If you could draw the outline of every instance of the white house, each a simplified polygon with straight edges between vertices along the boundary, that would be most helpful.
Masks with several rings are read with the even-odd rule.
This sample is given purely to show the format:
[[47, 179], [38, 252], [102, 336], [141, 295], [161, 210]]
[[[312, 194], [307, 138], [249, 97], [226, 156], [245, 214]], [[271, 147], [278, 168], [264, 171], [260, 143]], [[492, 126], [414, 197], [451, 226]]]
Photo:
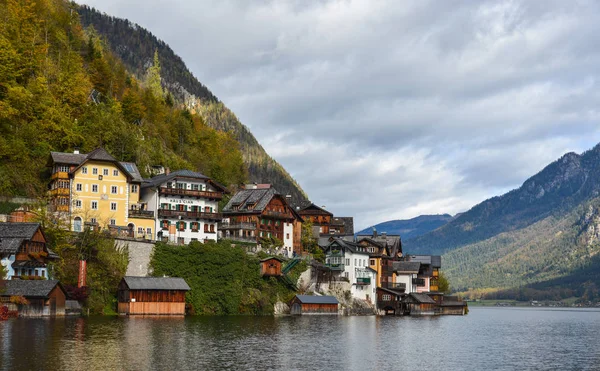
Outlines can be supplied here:
[[0, 223], [0, 263], [4, 266], [6, 273], [6, 277], [0, 277], [0, 280], [5, 278], [10, 281], [14, 277], [38, 277], [49, 278], [47, 266], [50, 261], [59, 257], [46, 247], [46, 238], [39, 223]]
[[369, 267], [369, 253], [367, 249], [353, 242], [347, 241], [340, 238], [334, 238], [325, 249], [326, 259], [326, 265], [334, 272], [347, 279], [351, 286], [351, 293], [354, 298], [360, 299], [375, 303], [376, 297], [376, 271]]
[[401, 261], [393, 262], [393, 270], [396, 275], [395, 284], [400, 288], [404, 287], [405, 290], [404, 293], [407, 294], [418, 292], [417, 285], [417, 279], [420, 267], [420, 262]]
[[193, 241], [217, 240], [217, 224], [222, 218], [222, 214], [218, 210], [218, 202], [223, 198], [223, 194], [227, 191], [225, 187], [202, 174], [187, 170], [181, 170], [173, 172], [161, 174], [152, 178], [141, 186], [141, 201], [147, 203], [147, 209], [156, 213], [156, 239], [181, 244], [187, 244]]

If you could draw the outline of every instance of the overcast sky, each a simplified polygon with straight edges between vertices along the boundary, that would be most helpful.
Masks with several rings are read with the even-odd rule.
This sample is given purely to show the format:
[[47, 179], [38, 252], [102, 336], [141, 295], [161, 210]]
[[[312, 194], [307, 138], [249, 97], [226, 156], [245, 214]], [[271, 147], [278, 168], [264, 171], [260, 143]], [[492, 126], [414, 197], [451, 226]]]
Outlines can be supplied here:
[[587, 150], [600, 141], [599, 109], [600, 97], [600, 3], [595, 1], [405, 1], [341, 0], [337, 1], [157, 0], [85, 0], [87, 4], [109, 14], [128, 19], [150, 30], [182, 57], [189, 69], [247, 125], [266, 150], [290, 172], [317, 205], [324, 205], [337, 216], [354, 216], [357, 230], [386, 220], [409, 218], [424, 214], [461, 212], [490, 197], [513, 189], [566, 152]]

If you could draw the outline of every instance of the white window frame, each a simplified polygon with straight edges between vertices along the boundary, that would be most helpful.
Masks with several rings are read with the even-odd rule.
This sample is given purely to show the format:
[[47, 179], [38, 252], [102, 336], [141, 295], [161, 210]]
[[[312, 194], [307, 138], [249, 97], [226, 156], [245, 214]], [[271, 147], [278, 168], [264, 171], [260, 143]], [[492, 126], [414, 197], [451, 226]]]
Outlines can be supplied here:
[[91, 210], [98, 210], [98, 201], [93, 200], [92, 202], [91, 200]]
[[85, 167], [82, 167], [82, 174], [88, 174], [88, 170], [87, 166], [83, 166]]
[[110, 225], [116, 225], [116, 220], [114, 219], [110, 219]]
[[76, 186], [76, 191], [78, 192], [82, 192], [83, 189], [83, 185], [81, 183], [77, 183]]
[[110, 210], [113, 211], [117, 211], [117, 202], [111, 202], [110, 206]]
[[104, 168], [103, 171], [103, 176], [108, 176], [109, 174], [109, 170], [108, 168]]
[[134, 184], [132, 185], [131, 186], [131, 192], [133, 193], [137, 193], [138, 191], [138, 185]]
[[119, 176], [119, 171], [117, 169], [113, 169], [113, 176]]
[[118, 187], [116, 186], [111, 186], [111, 194], [118, 194]]
[[98, 193], [98, 190], [99, 188], [97, 184], [92, 184], [92, 193]]
[[83, 208], [82, 207], [82, 201], [80, 200], [75, 200], [75, 207], [79, 209]]
[[96, 167], [92, 168], [92, 175], [98, 175], [98, 168], [94, 168]]

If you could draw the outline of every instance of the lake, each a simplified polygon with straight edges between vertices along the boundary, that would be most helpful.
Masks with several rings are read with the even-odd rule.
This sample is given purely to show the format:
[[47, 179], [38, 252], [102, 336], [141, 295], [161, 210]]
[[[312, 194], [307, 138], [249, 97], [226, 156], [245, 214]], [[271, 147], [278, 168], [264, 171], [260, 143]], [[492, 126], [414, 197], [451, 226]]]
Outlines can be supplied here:
[[176, 369], [199, 370], [227, 369], [330, 370], [514, 370], [530, 369], [575, 370], [600, 369], [600, 310], [593, 309], [493, 308], [474, 307], [467, 316], [444, 316], [429, 318], [405, 317], [333, 317], [329, 316], [271, 317], [106, 318], [14, 319], [0, 323], [0, 370], [64, 369], [68, 370], [109, 369], [141, 370], [152, 369], [171, 370]]

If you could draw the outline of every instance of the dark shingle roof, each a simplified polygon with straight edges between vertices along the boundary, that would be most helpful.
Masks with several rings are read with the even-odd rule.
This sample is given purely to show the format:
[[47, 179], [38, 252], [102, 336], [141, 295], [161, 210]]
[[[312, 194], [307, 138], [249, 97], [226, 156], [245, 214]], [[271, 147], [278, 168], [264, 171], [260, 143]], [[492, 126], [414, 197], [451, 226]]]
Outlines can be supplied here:
[[54, 163], [61, 164], [67, 164], [78, 165], [85, 160], [87, 155], [85, 154], [66, 153], [60, 152], [51, 152], [51, 157]]
[[397, 261], [399, 262], [393, 262], [393, 270], [397, 272], [412, 273], [417, 273], [419, 272], [420, 264], [419, 262]]
[[296, 295], [296, 297], [301, 303], [306, 304], [337, 304], [339, 303], [337, 299], [333, 296], [322, 296], [300, 295]]
[[143, 182], [144, 180], [141, 175], [135, 163], [131, 162], [120, 162], [120, 164], [131, 176], [133, 181], [136, 182]]
[[143, 188], [150, 187], [155, 187], [159, 186], [164, 183], [172, 180], [178, 177], [188, 178], [201, 180], [205, 180], [216, 188], [224, 192], [228, 192], [225, 186], [211, 179], [203, 174], [189, 170], [178, 170], [167, 174], [161, 174], [146, 180], [142, 186]]
[[20, 247], [24, 240], [28, 240], [32, 238], [40, 226], [40, 223], [0, 223], [0, 254], [6, 254], [4, 253], [12, 254], [16, 253], [19, 247]]
[[[333, 237], [333, 239], [325, 249], [325, 251], [327, 251], [332, 248], [336, 246], [338, 246], [342, 248], [347, 249], [354, 253], [366, 254], [366, 255], [370, 254], [368, 253], [365, 247], [361, 246], [357, 243], [345, 240], [342, 238], [337, 237]], [[364, 251], [360, 251], [359, 248], [366, 250]]]
[[191, 289], [183, 278], [171, 277], [134, 277], [128, 276], [123, 278], [127, 286], [132, 290], [179, 290], [188, 291]]
[[[403, 301], [407, 301], [410, 302], [412, 301], [423, 304], [435, 304], [436, 302], [431, 298], [427, 295], [422, 293], [411, 293], [405, 297]], [[409, 299], [412, 298], [413, 300]]]
[[262, 262], [268, 261], [274, 259], [280, 262], [281, 262], [285, 261], [281, 258], [279, 257], [269, 257], [265, 258], [259, 261]]
[[344, 233], [347, 234], [354, 234], [354, 230], [353, 217], [337, 217], [334, 219], [339, 219], [343, 222], [344, 226]]
[[[232, 212], [238, 213], [241, 212], [254, 212], [261, 213], [271, 200], [278, 192], [273, 188], [268, 189], [245, 189], [238, 192], [234, 195], [223, 209], [223, 213]], [[248, 208], [253, 205], [254, 205], [252, 209]], [[236, 209], [233, 209], [235, 205]]]
[[112, 162], [116, 162], [116, 159], [109, 154], [104, 148], [100, 147], [98, 147], [86, 155], [86, 159], [91, 160], [108, 161]]
[[5, 296], [14, 296], [18, 295], [26, 297], [39, 297], [46, 298], [55, 287], [59, 285], [59, 281], [55, 280], [12, 280], [8, 281], [5, 281], [5, 289], [0, 295]]

